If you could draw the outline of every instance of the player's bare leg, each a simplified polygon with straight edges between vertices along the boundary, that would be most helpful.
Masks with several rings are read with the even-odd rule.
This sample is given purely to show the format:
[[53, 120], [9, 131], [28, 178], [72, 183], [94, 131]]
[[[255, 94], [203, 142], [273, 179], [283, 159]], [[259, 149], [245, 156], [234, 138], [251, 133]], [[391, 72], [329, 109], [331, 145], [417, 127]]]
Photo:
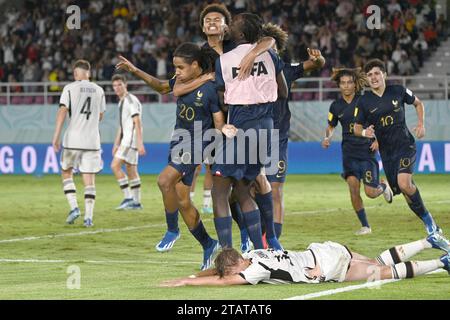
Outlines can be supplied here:
[[360, 194], [360, 181], [354, 176], [348, 176], [346, 179], [349, 189], [352, 206], [361, 224], [361, 229], [354, 234], [359, 235], [371, 234], [371, 229], [367, 219], [366, 213], [364, 208], [363, 201]]
[[73, 172], [71, 167], [67, 170], [61, 170], [61, 172], [63, 187], [64, 192], [70, 207], [70, 211], [66, 220], [66, 223], [73, 224], [76, 219], [80, 216], [80, 211], [78, 205], [76, 193], [76, 187], [73, 178]]
[[203, 200], [202, 213], [207, 214], [211, 214], [213, 213], [211, 192], [213, 183], [211, 169], [210, 165], [206, 164], [205, 167], [205, 174], [203, 186]]
[[196, 168], [191, 186], [190, 187], [190, 197], [193, 202], [194, 200], [196, 186], [196, 183], [199, 175], [200, 175], [202, 167], [201, 165], [198, 165]]
[[393, 198], [393, 194], [391, 189], [387, 182], [385, 182], [382, 178], [379, 186], [375, 187], [367, 185], [364, 185], [364, 189], [365, 193], [369, 198], [373, 199], [378, 197], [381, 195], [383, 195], [386, 202], [391, 203], [392, 203]]

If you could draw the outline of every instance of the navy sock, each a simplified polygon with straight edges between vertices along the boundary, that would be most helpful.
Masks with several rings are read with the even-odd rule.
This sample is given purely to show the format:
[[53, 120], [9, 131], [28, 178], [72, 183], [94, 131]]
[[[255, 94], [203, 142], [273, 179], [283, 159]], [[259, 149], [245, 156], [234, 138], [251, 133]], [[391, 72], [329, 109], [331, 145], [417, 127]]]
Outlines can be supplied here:
[[370, 227], [367, 218], [366, 213], [364, 208], [362, 208], [362, 209], [356, 212], [357, 216], [363, 227]]
[[208, 248], [211, 244], [212, 243], [212, 239], [207, 232], [201, 220], [200, 220], [198, 224], [194, 229], [190, 230], [192, 234], [202, 246], [204, 250], [205, 249]]
[[238, 224], [240, 230], [244, 229], [246, 228], [244, 218], [238, 201], [234, 201], [236, 202], [230, 203], [230, 209], [233, 220]]
[[273, 204], [272, 193], [271, 191], [263, 195], [259, 193], [255, 195], [255, 200], [261, 213], [262, 219], [261, 221], [264, 221], [266, 232], [266, 237], [271, 238], [276, 237], [274, 229], [273, 214]]
[[236, 202], [230, 203], [230, 210], [234, 221], [237, 223], [240, 230], [241, 240], [241, 242], [246, 242], [248, 237], [248, 234], [244, 218], [238, 201], [234, 201]]
[[222, 217], [214, 218], [214, 222], [219, 241], [220, 244], [222, 248], [232, 248], [232, 219], [231, 215], [226, 217]]
[[282, 233], [282, 226], [284, 226], [280, 223], [278, 223], [274, 222], [274, 226], [275, 232], [277, 239], [279, 239]]
[[244, 213], [243, 212], [244, 219], [246, 223], [248, 232], [255, 249], [264, 249], [262, 239], [261, 227], [260, 218], [260, 214], [259, 210], [256, 210]]
[[174, 232], [178, 232], [179, 231], [178, 224], [178, 208], [175, 212], [171, 213], [166, 210], [165, 213], [166, 217], [166, 221], [168, 229], [168, 231]]
[[431, 215], [427, 210], [425, 207], [418, 188], [416, 186], [416, 191], [413, 195], [409, 196], [408, 196], [411, 201], [412, 202], [407, 204], [410, 208], [423, 222], [424, 223], [428, 233], [430, 234], [436, 231], [437, 227]]

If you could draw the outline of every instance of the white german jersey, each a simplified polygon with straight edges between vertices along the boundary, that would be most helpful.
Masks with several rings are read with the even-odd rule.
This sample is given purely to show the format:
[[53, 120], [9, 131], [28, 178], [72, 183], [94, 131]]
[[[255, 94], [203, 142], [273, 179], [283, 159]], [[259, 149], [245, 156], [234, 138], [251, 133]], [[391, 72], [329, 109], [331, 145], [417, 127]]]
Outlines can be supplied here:
[[[119, 103], [120, 120], [121, 136], [121, 140], [120, 145], [137, 149], [137, 135], [135, 125], [133, 120], [136, 116], [140, 118], [142, 110], [142, 106], [137, 97], [132, 94], [128, 93]], [[141, 127], [141, 134], [142, 132], [142, 125]]]
[[311, 251], [298, 252], [288, 251], [276, 251], [271, 249], [253, 250], [242, 255], [247, 259], [251, 259], [251, 265], [239, 274], [250, 284], [256, 284], [260, 282], [274, 284], [303, 282], [308, 283], [316, 283], [320, 281], [308, 277], [308, 270], [315, 268], [315, 258]]
[[70, 149], [87, 150], [100, 150], [100, 137], [99, 128], [100, 114], [104, 112], [106, 108], [106, 104], [104, 90], [98, 85], [87, 80], [82, 80], [70, 83], [64, 87], [60, 100], [60, 106], [64, 106], [68, 108], [70, 121], [68, 126], [65, 132], [62, 144], [64, 148]]

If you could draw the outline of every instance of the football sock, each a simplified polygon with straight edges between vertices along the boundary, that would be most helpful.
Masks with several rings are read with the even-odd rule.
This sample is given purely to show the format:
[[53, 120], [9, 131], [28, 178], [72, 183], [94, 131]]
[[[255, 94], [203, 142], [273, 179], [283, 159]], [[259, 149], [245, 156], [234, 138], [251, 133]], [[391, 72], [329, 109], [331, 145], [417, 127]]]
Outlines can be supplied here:
[[423, 202], [418, 188], [416, 188], [416, 192], [412, 195], [408, 196], [411, 202], [410, 204], [408, 201], [408, 205], [413, 212], [422, 220], [425, 225], [428, 234], [430, 234], [434, 233], [437, 229], [437, 227], [432, 216], [431, 215], [426, 209]]
[[278, 223], [274, 222], [274, 226], [275, 232], [277, 239], [279, 239], [282, 233], [282, 226], [284, 226], [280, 223]]
[[362, 209], [356, 212], [358, 218], [360, 222], [363, 227], [367, 227], [370, 228], [367, 218], [366, 213], [364, 208], [362, 208]]
[[130, 187], [132, 195], [133, 198], [136, 203], [141, 203], [141, 182], [140, 178], [136, 178], [138, 179], [131, 180], [130, 183]]
[[427, 273], [438, 269], [444, 267], [444, 264], [438, 259], [433, 260], [423, 261], [411, 261], [399, 263], [391, 266], [392, 274], [392, 279], [402, 279], [411, 278], [417, 276], [422, 275]]
[[258, 193], [255, 196], [255, 200], [261, 213], [262, 219], [261, 221], [263, 221], [266, 229], [266, 238], [272, 238], [276, 237], [274, 229], [273, 216], [273, 204], [272, 193], [271, 191], [263, 195]]
[[91, 185], [92, 186], [86, 186], [84, 195], [85, 201], [85, 219], [93, 219], [93, 214], [95, 202], [96, 195], [96, 191], [95, 186]]
[[226, 217], [220, 217], [214, 218], [214, 222], [219, 242], [222, 248], [232, 248], [232, 219], [231, 215]]
[[203, 195], [203, 207], [207, 208], [211, 207], [211, 199], [212, 201], [211, 194], [211, 190], [204, 190]]
[[176, 211], [171, 213], [166, 210], [165, 212], [167, 227], [168, 231], [176, 233], [179, 231], [178, 224], [178, 208]]
[[211, 246], [212, 240], [212, 239], [207, 232], [201, 220], [200, 220], [198, 224], [194, 229], [190, 230], [192, 234], [202, 246], [204, 250]]
[[256, 210], [244, 213], [243, 214], [244, 219], [250, 239], [251, 240], [253, 244], [255, 249], [264, 249], [262, 240], [261, 225], [260, 215], [260, 211], [258, 209]]
[[69, 204], [69, 205], [72, 211], [73, 210], [78, 207], [77, 199], [76, 194], [76, 188], [74, 182], [72, 178], [68, 178], [70, 179], [64, 179], [63, 182], [63, 189]]
[[125, 176], [124, 178], [120, 179], [117, 180], [120, 187], [124, 195], [125, 200], [126, 199], [128, 199], [132, 198], [130, 189], [129, 187], [128, 178]]
[[401, 245], [394, 247], [383, 252], [375, 259], [381, 264], [386, 265], [394, 265], [406, 261], [413, 256], [417, 254], [425, 249], [432, 247], [430, 243], [425, 239], [420, 240]]

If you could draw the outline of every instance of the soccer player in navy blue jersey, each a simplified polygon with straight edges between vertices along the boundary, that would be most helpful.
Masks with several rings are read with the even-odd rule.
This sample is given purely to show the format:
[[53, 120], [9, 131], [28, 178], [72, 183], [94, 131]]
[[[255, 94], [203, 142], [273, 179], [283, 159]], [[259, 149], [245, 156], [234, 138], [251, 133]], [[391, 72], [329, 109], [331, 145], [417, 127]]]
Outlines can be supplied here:
[[[291, 113], [288, 105], [289, 98], [280, 98], [276, 102], [273, 109], [273, 117], [274, 129], [279, 129], [279, 160], [276, 164], [278, 169], [276, 173], [267, 175], [267, 179], [270, 183], [269, 189], [265, 190], [263, 186], [266, 185], [266, 179], [264, 175], [257, 176], [257, 186], [260, 192], [255, 195], [257, 201], [265, 195], [273, 198], [273, 207], [274, 225], [277, 238], [281, 236], [284, 217], [283, 188], [285, 182], [288, 164], [288, 138], [289, 134]], [[287, 63], [283, 63], [283, 72], [286, 80], [288, 91], [288, 97], [294, 81], [304, 76], [304, 73], [319, 69], [323, 67], [325, 63], [325, 59], [321, 54], [320, 50], [308, 48], [309, 59], [303, 62], [295, 64]], [[263, 26], [263, 35], [275, 39], [275, 43], [272, 49], [281, 56], [287, 46], [288, 34], [277, 25], [268, 23]]]
[[[174, 132], [170, 146], [170, 153], [167, 165], [160, 174], [158, 178], [158, 185], [162, 193], [168, 229], [162, 240], [156, 245], [156, 249], [161, 252], [170, 250], [180, 235], [178, 224], [178, 209], [182, 215], [184, 220], [190, 231], [203, 247], [204, 253], [203, 263], [200, 269], [205, 270], [210, 267], [212, 257], [219, 247], [218, 241], [211, 238], [206, 231], [197, 210], [192, 203], [190, 197], [190, 189], [196, 166], [203, 161], [203, 149], [207, 146], [203, 141], [203, 135], [205, 131], [214, 127], [219, 130], [231, 129], [229, 125], [225, 125], [223, 113], [219, 108], [219, 102], [214, 82], [209, 81], [193, 91], [177, 98], [177, 117]], [[175, 50], [173, 62], [176, 72], [176, 77], [181, 83], [189, 81], [207, 72], [211, 72], [214, 61], [214, 56], [209, 49], [203, 49], [192, 43], [184, 43]], [[137, 68], [124, 58], [120, 57], [121, 62], [117, 65], [117, 69], [126, 69], [142, 79], [155, 90], [161, 93], [166, 93], [172, 90], [176, 79], [168, 80], [159, 80]], [[196, 146], [199, 142], [201, 146], [200, 163], [196, 163]], [[184, 136], [187, 131], [190, 140], [187, 144]], [[200, 137], [202, 141], [197, 141], [196, 137]]]
[[[233, 50], [236, 46], [235, 42], [231, 39], [229, 31], [229, 26], [232, 20], [231, 14], [224, 4], [213, 3], [206, 6], [200, 14], [199, 21], [200, 26], [207, 40], [203, 47], [212, 49], [216, 52], [218, 56]], [[247, 53], [242, 59], [239, 66], [239, 70], [238, 79], [242, 80], [249, 76], [254, 64], [256, 57], [269, 50], [275, 43], [274, 37], [269, 36], [265, 36], [258, 40], [256, 46]], [[236, 193], [233, 191], [229, 201], [232, 217], [239, 226], [241, 237], [241, 252], [247, 252], [251, 247], [246, 226], [242, 212], [238, 203]], [[208, 75], [203, 75], [187, 83], [180, 85], [176, 83], [173, 91], [175, 96], [182, 95], [195, 89], [210, 79]], [[212, 185], [212, 178], [209, 164], [207, 166], [205, 175], [204, 192], [204, 208], [201, 209], [205, 213], [211, 213], [207, 205], [210, 194], [210, 189]]]
[[393, 195], [391, 190], [388, 185], [379, 181], [379, 166], [375, 156], [378, 148], [378, 144], [376, 140], [363, 137], [354, 136], [354, 118], [355, 108], [361, 96], [360, 94], [366, 82], [365, 74], [359, 69], [338, 68], [333, 70], [332, 78], [340, 89], [341, 97], [331, 103], [328, 115], [328, 126], [326, 130], [326, 134], [322, 144], [323, 148], [328, 148], [331, 143], [331, 139], [335, 128], [340, 122], [342, 129], [342, 159], [343, 171], [342, 176], [346, 181], [349, 187], [351, 202], [354, 209], [361, 224], [361, 229], [356, 232], [356, 235], [363, 235], [371, 233], [371, 228], [368, 221], [360, 193], [360, 182], [362, 179], [364, 186], [364, 191], [369, 198], [375, 198], [383, 194], [387, 202], [391, 204]]
[[[255, 141], [248, 143], [248, 140], [240, 150], [236, 145], [237, 140], [227, 142], [226, 148], [217, 152], [215, 158], [215, 162], [212, 167], [213, 176], [213, 194], [214, 220], [220, 243], [224, 247], [232, 247], [231, 226], [231, 217], [229, 213], [228, 197], [233, 183], [248, 231], [255, 248], [262, 248], [261, 228], [259, 211], [250, 195], [250, 184], [258, 176], [267, 155], [267, 149], [261, 153], [264, 144], [259, 135], [261, 129], [268, 130], [273, 128], [272, 112], [273, 104], [277, 98], [277, 90], [280, 96], [287, 97], [287, 89], [284, 77], [282, 73], [282, 63], [278, 56], [271, 50], [257, 58], [250, 77], [241, 81], [238, 76], [239, 72], [239, 63], [244, 55], [254, 47], [262, 32], [261, 18], [253, 14], [246, 13], [236, 16], [230, 29], [232, 39], [236, 41], [237, 47], [233, 50], [221, 56], [216, 62], [216, 80], [219, 96], [228, 112], [228, 123], [232, 124], [237, 128], [247, 131], [256, 132]], [[273, 212], [268, 215], [263, 214], [268, 231], [273, 239], [273, 246], [277, 249], [281, 248], [273, 229]], [[229, 152], [228, 143], [233, 144], [234, 156], [234, 164], [218, 162], [225, 159], [224, 152]], [[260, 155], [256, 163], [251, 163], [250, 155]], [[243, 153], [245, 161], [241, 163], [236, 162]]]
[[416, 157], [416, 144], [413, 136], [406, 125], [405, 116], [405, 103], [414, 105], [417, 115], [418, 121], [416, 126], [413, 130], [417, 138], [421, 139], [425, 136], [424, 117], [424, 105], [410, 90], [400, 85], [386, 85], [386, 69], [384, 63], [376, 58], [367, 62], [364, 68], [371, 90], [361, 97], [355, 109], [355, 135], [371, 138], [377, 137], [379, 145], [379, 150], [388, 181], [393, 191], [394, 195], [403, 193], [409, 207], [423, 222], [426, 228], [429, 239], [433, 242], [433, 246], [450, 252], [450, 243], [443, 235], [441, 230], [436, 224], [432, 216], [423, 203], [419, 190], [412, 178]]

